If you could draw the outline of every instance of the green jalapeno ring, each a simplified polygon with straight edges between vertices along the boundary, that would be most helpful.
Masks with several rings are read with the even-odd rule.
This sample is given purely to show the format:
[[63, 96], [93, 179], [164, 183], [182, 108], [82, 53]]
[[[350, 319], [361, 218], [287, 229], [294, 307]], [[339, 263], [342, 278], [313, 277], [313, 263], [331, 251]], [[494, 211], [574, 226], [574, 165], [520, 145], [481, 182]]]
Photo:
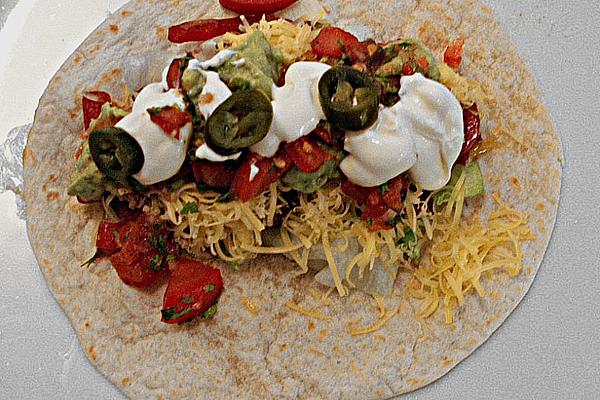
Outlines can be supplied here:
[[318, 85], [321, 106], [328, 121], [337, 127], [346, 130], [354, 131], [368, 128], [377, 120], [379, 104], [379, 89], [373, 80], [366, 74], [346, 66], [340, 66], [329, 69], [321, 78]]
[[273, 119], [273, 109], [270, 101], [261, 91], [251, 89], [238, 91], [234, 93], [218, 107], [208, 119], [204, 136], [207, 145], [220, 155], [231, 155], [260, 141], [267, 135]]
[[141, 147], [137, 141], [123, 129], [114, 127], [95, 130], [90, 133], [88, 141], [92, 158], [99, 170], [106, 176], [122, 183], [127, 183], [130, 176], [140, 171], [144, 163], [144, 155]]

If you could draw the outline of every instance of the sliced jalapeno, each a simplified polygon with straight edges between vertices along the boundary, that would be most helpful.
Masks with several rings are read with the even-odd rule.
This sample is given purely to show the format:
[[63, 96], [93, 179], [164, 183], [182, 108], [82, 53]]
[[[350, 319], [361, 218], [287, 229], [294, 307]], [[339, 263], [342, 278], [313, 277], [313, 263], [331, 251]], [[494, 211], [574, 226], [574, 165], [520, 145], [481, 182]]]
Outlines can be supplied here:
[[105, 175], [117, 181], [126, 183], [130, 176], [140, 171], [144, 162], [144, 157], [142, 149], [136, 140], [123, 129], [115, 127], [93, 130], [89, 136], [89, 145], [92, 158], [99, 170]]
[[329, 122], [339, 128], [352, 131], [365, 129], [372, 125], [377, 119], [379, 103], [379, 89], [369, 76], [350, 67], [341, 66], [332, 68], [326, 72], [321, 78], [318, 86], [321, 106]]
[[205, 142], [216, 152], [223, 155], [233, 154], [258, 142], [266, 136], [271, 125], [273, 117], [273, 111], [271, 103], [267, 97], [258, 90], [242, 90], [235, 93], [219, 106], [208, 119], [205, 134]]

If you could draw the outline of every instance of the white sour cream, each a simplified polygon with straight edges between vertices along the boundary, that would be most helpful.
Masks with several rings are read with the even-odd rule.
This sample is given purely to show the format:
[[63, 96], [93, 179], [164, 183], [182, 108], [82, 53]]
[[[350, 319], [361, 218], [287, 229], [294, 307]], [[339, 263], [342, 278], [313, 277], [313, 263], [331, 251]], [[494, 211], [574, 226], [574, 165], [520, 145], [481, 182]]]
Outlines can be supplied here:
[[401, 78], [400, 101], [393, 107], [381, 110], [377, 123], [372, 127], [364, 131], [346, 134], [345, 149], [351, 154], [342, 161], [340, 167], [350, 181], [365, 187], [377, 186], [408, 170], [413, 181], [423, 190], [438, 190], [449, 181], [452, 166], [460, 153], [464, 139], [462, 112], [461, 104], [445, 86], [418, 74]]
[[291, 65], [285, 75], [285, 85], [281, 88], [274, 86], [272, 91], [273, 121], [267, 136], [249, 149], [265, 157], [274, 156], [281, 142], [291, 142], [311, 132], [325, 116], [321, 108], [318, 89], [318, 83], [322, 75], [331, 67], [326, 64], [315, 62], [298, 62]]
[[158, 107], [178, 106], [181, 110], [185, 110], [185, 103], [182, 95], [175, 88], [165, 92], [162, 83], [155, 83], [147, 86], [141, 91], [135, 100], [132, 112], [118, 122], [116, 126], [125, 130], [139, 143], [144, 155], [144, 163], [141, 170], [133, 176], [143, 185], [149, 185], [163, 181], [175, 175], [179, 170], [185, 159], [188, 143], [192, 133], [192, 123], [187, 124], [179, 129], [179, 140], [172, 137], [170, 132], [166, 132], [151, 120], [150, 115], [147, 111], [149, 108]]
[[190, 60], [187, 68], [196, 69], [200, 69], [205, 70], [211, 68], [216, 68], [220, 66], [237, 54], [237, 52], [233, 50], [226, 49], [219, 52], [209, 59], [208, 60], [200, 61], [196, 59]]

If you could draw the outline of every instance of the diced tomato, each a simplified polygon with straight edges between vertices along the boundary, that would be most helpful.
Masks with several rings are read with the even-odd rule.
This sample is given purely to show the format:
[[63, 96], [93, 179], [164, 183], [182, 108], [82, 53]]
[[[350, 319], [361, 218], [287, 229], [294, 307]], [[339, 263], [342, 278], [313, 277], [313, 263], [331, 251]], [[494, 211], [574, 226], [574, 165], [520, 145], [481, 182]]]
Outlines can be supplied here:
[[337, 129], [332, 126], [325, 121], [320, 121], [316, 128], [310, 133], [315, 136], [325, 143], [334, 146], [335, 148], [342, 149], [344, 140], [345, 132], [342, 130]]
[[348, 32], [336, 27], [327, 27], [322, 29], [317, 37], [313, 41], [311, 45], [313, 53], [318, 57], [323, 57], [342, 58], [345, 49], [359, 42], [355, 36]]
[[[171, 106], [167, 107], [159, 108], [153, 108], [146, 110], [149, 112], [151, 120], [155, 123], [160, 126], [163, 131], [178, 140], [179, 140], [179, 129], [192, 121], [191, 115], [187, 112], [179, 110], [179, 108]], [[172, 133], [176, 131], [174, 135]]]
[[391, 229], [393, 226], [390, 222], [397, 214], [396, 212], [388, 207], [384, 201], [380, 191], [377, 187], [369, 193], [365, 207], [361, 215], [361, 220], [366, 221], [370, 231], [373, 232], [379, 230]]
[[296, 2], [298, 0], [219, 0], [220, 4], [225, 8], [241, 14], [263, 14], [274, 13], [288, 7]]
[[228, 189], [230, 188], [237, 170], [236, 163], [227, 161], [223, 162], [213, 162], [206, 160], [197, 160], [192, 163], [194, 177], [197, 182], [202, 182], [211, 187], [222, 190]]
[[119, 230], [117, 237], [117, 242], [121, 249], [110, 257], [111, 262], [117, 273], [124, 283], [131, 286], [141, 288], [150, 286], [166, 273], [166, 259], [169, 254], [175, 251], [172, 235], [163, 227], [142, 215], [136, 219], [125, 223]]
[[[250, 153], [247, 158], [243, 161], [234, 178], [232, 186], [232, 191], [234, 195], [244, 202], [254, 198], [268, 188], [270, 184], [278, 180], [293, 164], [289, 157], [285, 151], [280, 151], [271, 158], [264, 158], [254, 153]], [[251, 173], [254, 168], [258, 170], [255, 174]], [[251, 180], [251, 174], [255, 176]]]
[[84, 128], [86, 131], [89, 127], [91, 121], [99, 116], [101, 112], [103, 104], [111, 102], [111, 97], [108, 93], [101, 91], [89, 91], [85, 92], [82, 98], [82, 104], [84, 124]]
[[345, 46], [345, 52], [352, 63], [367, 63], [371, 56], [369, 49], [370, 46], [376, 46], [373, 41], [367, 41], [359, 42], [349, 41]]
[[310, 173], [315, 171], [321, 167], [325, 162], [331, 158], [330, 154], [326, 150], [321, 148], [316, 142], [305, 136], [301, 137], [301, 138], [289, 143], [286, 143], [284, 147], [285, 151], [289, 156], [293, 163], [303, 172]]
[[168, 283], [166, 291], [164, 295], [162, 313], [162, 322], [173, 324], [186, 322], [203, 314], [212, 306], [216, 303], [223, 289], [223, 283], [220, 271], [208, 265], [195, 260], [182, 258], [183, 259], [177, 259], [171, 269]]
[[420, 67], [420, 68], [425, 74], [428, 73], [429, 69], [429, 63], [426, 57], [421, 57], [416, 60], [417, 65]]
[[96, 240], [97, 256], [105, 257], [110, 256], [118, 252], [121, 248], [121, 247], [118, 241], [118, 236], [125, 223], [121, 222], [111, 222], [104, 220], [102, 220], [99, 226]]
[[473, 104], [470, 108], [463, 109], [464, 135], [464, 143], [456, 163], [465, 165], [472, 150], [481, 143], [482, 139], [480, 129], [480, 119], [478, 111], [477, 104]]
[[167, 84], [169, 89], [175, 89], [180, 87], [182, 74], [181, 66], [182, 66], [182, 58], [177, 58], [173, 59], [169, 67], [166, 78]]
[[390, 208], [399, 211], [403, 208], [402, 198], [408, 188], [409, 183], [405, 175], [401, 175], [388, 182], [389, 186], [386, 191], [382, 189], [383, 195], [383, 202]]
[[[239, 16], [230, 18], [218, 19], [206, 19], [189, 21], [181, 24], [170, 27], [168, 33], [168, 40], [174, 43], [199, 42], [209, 40], [213, 38], [229, 32], [239, 32], [239, 27], [242, 22]], [[251, 24], [260, 21], [262, 17], [262, 15], [246, 15], [246, 20]], [[277, 19], [274, 16], [267, 15], [265, 19], [270, 20]]]
[[363, 187], [353, 183], [348, 180], [343, 180], [341, 183], [341, 188], [344, 194], [355, 200], [362, 205], [366, 205], [370, 194], [374, 190], [378, 190], [377, 188], [373, 188]]
[[404, 75], [413, 75], [415, 72], [414, 68], [411, 61], [408, 61], [403, 64], [402, 73]]
[[462, 62], [462, 57], [464, 46], [464, 39], [458, 38], [453, 41], [444, 52], [444, 62], [449, 66], [454, 69], [458, 69]]

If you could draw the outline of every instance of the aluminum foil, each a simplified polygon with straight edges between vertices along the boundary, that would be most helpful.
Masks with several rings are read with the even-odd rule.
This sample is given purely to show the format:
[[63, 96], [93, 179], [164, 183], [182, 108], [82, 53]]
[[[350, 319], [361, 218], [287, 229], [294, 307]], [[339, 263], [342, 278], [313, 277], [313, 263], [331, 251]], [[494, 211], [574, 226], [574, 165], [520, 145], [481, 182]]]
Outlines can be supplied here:
[[22, 197], [24, 188], [23, 169], [23, 154], [31, 124], [15, 127], [9, 132], [5, 141], [0, 147], [0, 193], [11, 191], [16, 194], [17, 216], [21, 219], [25, 219], [25, 204]]

